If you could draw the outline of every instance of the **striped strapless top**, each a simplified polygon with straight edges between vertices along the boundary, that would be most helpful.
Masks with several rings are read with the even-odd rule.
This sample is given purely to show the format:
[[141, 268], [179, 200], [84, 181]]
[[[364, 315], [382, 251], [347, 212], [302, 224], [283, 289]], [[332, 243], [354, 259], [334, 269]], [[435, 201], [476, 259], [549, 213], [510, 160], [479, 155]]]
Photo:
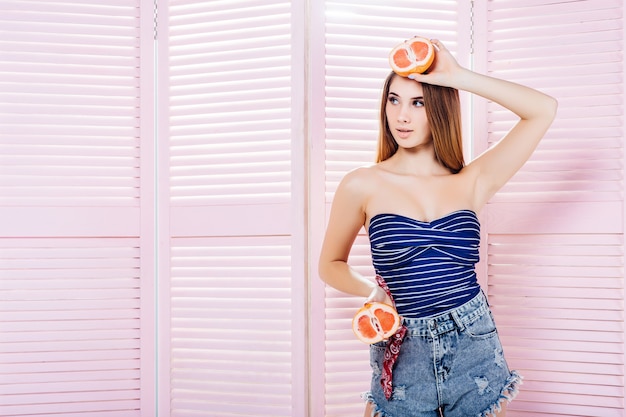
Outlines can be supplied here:
[[422, 221], [396, 214], [378, 214], [371, 219], [368, 232], [370, 241], [373, 264], [377, 274], [385, 280], [393, 296], [398, 313], [407, 318], [418, 318], [431, 317], [458, 307], [471, 299], [479, 293], [480, 288], [476, 278], [475, 265], [479, 260], [480, 226], [476, 213], [470, 210], [459, 210], [429, 222]]

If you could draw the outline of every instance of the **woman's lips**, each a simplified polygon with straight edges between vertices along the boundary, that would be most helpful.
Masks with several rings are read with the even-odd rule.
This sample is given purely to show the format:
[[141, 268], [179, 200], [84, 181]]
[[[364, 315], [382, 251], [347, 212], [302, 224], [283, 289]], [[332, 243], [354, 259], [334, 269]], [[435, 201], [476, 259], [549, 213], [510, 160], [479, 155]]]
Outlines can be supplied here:
[[400, 139], [405, 139], [409, 137], [413, 131], [408, 129], [404, 129], [398, 128], [400, 129], [396, 129], [397, 137], [402, 138]]

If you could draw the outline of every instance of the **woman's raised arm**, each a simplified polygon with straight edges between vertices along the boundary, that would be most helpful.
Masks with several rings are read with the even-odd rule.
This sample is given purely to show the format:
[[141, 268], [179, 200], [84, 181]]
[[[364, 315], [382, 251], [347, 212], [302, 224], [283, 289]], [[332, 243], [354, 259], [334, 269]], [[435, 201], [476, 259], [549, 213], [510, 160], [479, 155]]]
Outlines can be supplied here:
[[497, 103], [517, 115], [520, 119], [508, 133], [495, 145], [472, 161], [465, 170], [473, 171], [476, 178], [476, 191], [475, 202], [477, 206], [481, 206], [515, 174], [529, 158], [555, 118], [558, 102], [552, 97], [534, 89], [522, 85], [477, 73], [460, 66], [445, 47], [439, 41], [433, 40], [438, 52], [430, 74], [416, 74], [412, 78], [417, 81], [446, 86], [470, 92]]

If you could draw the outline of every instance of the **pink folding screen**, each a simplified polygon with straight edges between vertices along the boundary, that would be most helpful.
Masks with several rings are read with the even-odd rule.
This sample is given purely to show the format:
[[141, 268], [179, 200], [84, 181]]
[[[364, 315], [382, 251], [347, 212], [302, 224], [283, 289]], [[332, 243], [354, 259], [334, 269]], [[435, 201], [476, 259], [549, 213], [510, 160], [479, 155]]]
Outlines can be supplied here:
[[[0, 0], [0, 416], [277, 416], [346, 417], [362, 414], [360, 395], [369, 381], [367, 350], [350, 332], [350, 318], [361, 301], [322, 286], [315, 267], [329, 207], [337, 182], [350, 169], [373, 162], [380, 86], [388, 70], [386, 54], [397, 41], [417, 34], [441, 38], [465, 66], [543, 89], [560, 99], [559, 117], [532, 159], [480, 215], [485, 233], [480, 274], [495, 312], [509, 362], [526, 376], [526, 383], [508, 416], [624, 416], [623, 171], [624, 24], [622, 1], [386, 1], [329, 0], [314, 2], [280, 0], [46, 1]], [[468, 156], [477, 154], [498, 139], [512, 123], [510, 115], [490, 103], [463, 95]], [[366, 235], [360, 235], [350, 260], [365, 275], [372, 275]]]

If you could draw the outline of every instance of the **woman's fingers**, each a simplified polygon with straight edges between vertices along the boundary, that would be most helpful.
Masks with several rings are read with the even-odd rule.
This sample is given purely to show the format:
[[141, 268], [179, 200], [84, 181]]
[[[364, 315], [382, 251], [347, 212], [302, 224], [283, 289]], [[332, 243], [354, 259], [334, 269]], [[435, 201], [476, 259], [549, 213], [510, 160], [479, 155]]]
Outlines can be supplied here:
[[365, 300], [365, 304], [373, 302], [379, 302], [384, 303], [389, 305], [393, 305], [393, 302], [386, 292], [380, 286], [376, 286]]

